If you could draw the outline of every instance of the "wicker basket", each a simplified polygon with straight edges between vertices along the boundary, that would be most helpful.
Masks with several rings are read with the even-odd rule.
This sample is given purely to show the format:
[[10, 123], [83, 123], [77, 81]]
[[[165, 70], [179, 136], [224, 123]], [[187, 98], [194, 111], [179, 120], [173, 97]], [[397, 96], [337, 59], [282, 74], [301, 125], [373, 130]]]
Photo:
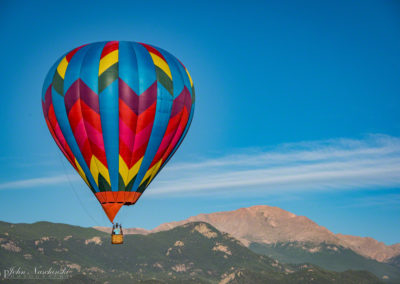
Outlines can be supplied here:
[[111, 243], [114, 244], [123, 244], [123, 235], [121, 234], [118, 235], [114, 234], [112, 235], [111, 236]]

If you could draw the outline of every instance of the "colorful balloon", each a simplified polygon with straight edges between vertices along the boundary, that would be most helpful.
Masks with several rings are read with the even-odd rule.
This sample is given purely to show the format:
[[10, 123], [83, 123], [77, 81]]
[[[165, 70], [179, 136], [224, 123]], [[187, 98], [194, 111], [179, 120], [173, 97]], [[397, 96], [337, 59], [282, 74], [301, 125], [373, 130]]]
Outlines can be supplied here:
[[46, 123], [54, 140], [65, 156], [95, 195], [112, 223], [121, 206], [134, 204], [175, 152], [186, 135], [193, 117], [195, 98], [193, 83], [188, 71], [180, 61], [169, 53], [159, 48], [142, 43], [118, 41], [108, 41], [89, 44], [76, 48], [60, 58], [49, 71], [43, 86], [42, 103]]

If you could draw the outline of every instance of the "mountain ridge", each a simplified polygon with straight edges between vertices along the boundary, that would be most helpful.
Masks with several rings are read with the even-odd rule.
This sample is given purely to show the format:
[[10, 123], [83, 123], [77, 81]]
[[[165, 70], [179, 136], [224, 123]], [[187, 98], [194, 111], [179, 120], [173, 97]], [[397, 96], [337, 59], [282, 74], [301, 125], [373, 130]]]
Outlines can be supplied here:
[[[306, 217], [296, 215], [290, 212], [277, 207], [273, 207], [265, 205], [257, 205], [245, 208], [240, 208], [236, 210], [211, 213], [192, 216], [184, 220], [164, 223], [151, 230], [136, 228], [123, 229], [125, 234], [139, 234], [146, 235], [152, 233], [169, 230], [175, 227], [191, 222], [202, 221], [212, 225], [222, 232], [226, 232], [242, 242], [245, 246], [249, 247], [251, 243], [274, 244], [274, 243], [291, 242], [309, 243], [318, 244], [324, 243], [338, 245], [350, 249], [363, 256], [381, 262], [386, 262], [400, 255], [400, 243], [391, 245], [387, 245], [372, 238], [340, 234], [336, 234]], [[110, 232], [110, 228], [100, 227], [93, 227], [96, 229], [105, 232]]]
[[[33, 274], [34, 268], [45, 269], [51, 268], [58, 271], [67, 268], [70, 272], [61, 283], [68, 284], [127, 283], [207, 283], [211, 284], [268, 283], [285, 284], [292, 283], [339, 283], [343, 284], [358, 283], [370, 284], [383, 282], [368, 271], [349, 271], [340, 272], [328, 271], [310, 264], [284, 264], [267, 256], [258, 254], [247, 248], [242, 243], [226, 233], [221, 232], [206, 222], [191, 222], [167, 231], [162, 231], [146, 235], [134, 234], [125, 236], [124, 245], [110, 245], [110, 235], [93, 229], [46, 222], [40, 222], [32, 224], [15, 224], [0, 222], [0, 267], [2, 271], [11, 267], [18, 267]], [[40, 284], [55, 283], [52, 279], [40, 276]], [[23, 279], [18, 283], [38, 283], [37, 277], [35, 280]], [[3, 281], [7, 275], [1, 275]]]

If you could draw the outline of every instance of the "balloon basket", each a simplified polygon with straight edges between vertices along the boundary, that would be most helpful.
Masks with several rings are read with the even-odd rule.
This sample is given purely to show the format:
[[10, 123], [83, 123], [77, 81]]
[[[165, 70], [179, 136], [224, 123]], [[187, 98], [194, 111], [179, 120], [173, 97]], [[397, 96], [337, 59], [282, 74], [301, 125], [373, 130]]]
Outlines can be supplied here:
[[111, 243], [114, 244], [123, 244], [123, 236], [122, 234], [118, 235], [114, 235], [116, 234], [112, 235], [111, 236]]

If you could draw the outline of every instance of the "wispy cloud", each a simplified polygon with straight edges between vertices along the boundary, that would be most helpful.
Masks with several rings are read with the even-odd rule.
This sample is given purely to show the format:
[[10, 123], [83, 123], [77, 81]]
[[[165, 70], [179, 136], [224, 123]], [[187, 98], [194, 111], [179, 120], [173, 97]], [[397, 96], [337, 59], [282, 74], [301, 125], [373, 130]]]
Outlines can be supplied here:
[[[253, 149], [234, 154], [217, 157], [198, 159], [183, 163], [173, 163], [165, 167], [146, 193], [147, 196], [158, 196], [176, 194], [194, 194], [225, 195], [258, 194], [287, 191], [324, 190], [337, 189], [346, 190], [393, 187], [400, 186], [400, 138], [383, 135], [370, 135], [363, 139], [337, 139], [286, 144], [267, 150]], [[0, 190], [54, 185], [69, 182], [78, 182], [79, 176], [61, 174], [51, 176], [0, 183]]]
[[7, 182], [0, 183], [0, 190], [9, 189], [31, 188], [37, 187], [40, 186], [46, 186], [67, 183], [72, 181], [76, 181], [79, 179], [75, 177], [70, 177], [64, 174], [60, 174], [62, 175], [56, 175], [52, 176], [35, 178], [19, 180]]
[[400, 186], [400, 138], [383, 135], [371, 135], [362, 140], [345, 139], [338, 139], [286, 144], [267, 150], [253, 150], [238, 154], [177, 164], [165, 168], [147, 194], [154, 195], [179, 193], [180, 194], [243, 194], [271, 192], [277, 192], [285, 190], [295, 191], [340, 189], [347, 190], [363, 188], [376, 188]]

